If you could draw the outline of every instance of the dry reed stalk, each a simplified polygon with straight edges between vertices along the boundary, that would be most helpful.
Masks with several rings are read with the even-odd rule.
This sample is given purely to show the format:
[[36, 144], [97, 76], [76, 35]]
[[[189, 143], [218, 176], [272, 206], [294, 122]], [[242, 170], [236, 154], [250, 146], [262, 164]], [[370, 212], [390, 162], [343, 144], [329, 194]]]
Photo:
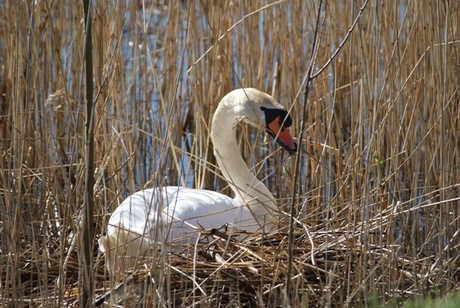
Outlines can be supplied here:
[[[271, 94], [292, 111], [294, 122], [291, 131], [300, 135], [300, 119], [306, 117], [298, 193], [292, 196], [295, 169], [294, 160], [286, 157], [261, 135], [243, 126], [239, 138], [246, 161], [275, 194], [283, 210], [288, 214], [293, 198], [298, 202], [292, 257], [288, 255], [287, 226], [288, 215], [283, 215], [281, 234], [267, 235], [263, 240], [252, 234], [243, 242], [225, 247], [220, 238], [214, 244], [200, 243], [199, 254], [190, 246], [188, 255], [165, 255], [133, 274], [123, 305], [175, 305], [232, 306], [335, 305], [367, 306], [373, 300], [386, 305], [417, 295], [444, 294], [459, 289], [459, 196], [459, 81], [460, 7], [456, 1], [415, 1], [398, 5], [378, 1], [367, 7], [345, 46], [324, 72], [313, 80], [308, 102], [296, 97], [310, 62], [318, 1], [293, 1], [145, 2], [113, 3], [93, 2], [94, 55], [96, 108], [95, 137], [95, 228], [98, 235], [104, 231], [110, 214], [124, 197], [140, 188], [170, 184], [229, 191], [216, 168], [209, 137], [210, 121], [219, 99], [233, 88], [252, 85]], [[0, 68], [0, 259], [0, 306], [76, 306], [78, 262], [76, 238], [84, 197], [84, 111], [81, 94], [83, 30], [81, 2], [27, 2], [7, 1], [1, 4]], [[324, 7], [315, 71], [326, 63], [347, 33], [363, 2], [327, 2]], [[113, 289], [117, 282], [129, 279], [123, 275], [110, 279], [104, 269], [104, 259], [94, 251], [94, 275], [97, 297]], [[284, 291], [288, 259], [292, 259], [290, 290]], [[305, 227], [313, 238], [313, 247], [304, 231]]]

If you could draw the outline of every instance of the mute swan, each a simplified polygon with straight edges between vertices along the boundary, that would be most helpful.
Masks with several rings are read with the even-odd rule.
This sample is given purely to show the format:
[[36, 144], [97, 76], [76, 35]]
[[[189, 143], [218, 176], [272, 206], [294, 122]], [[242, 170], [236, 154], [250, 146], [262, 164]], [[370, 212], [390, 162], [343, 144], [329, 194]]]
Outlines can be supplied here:
[[140, 258], [147, 256], [149, 250], [155, 243], [161, 246], [165, 245], [173, 250], [175, 245], [197, 240], [197, 227], [214, 228], [227, 224], [240, 230], [265, 232], [271, 230], [277, 221], [278, 209], [273, 196], [266, 186], [251, 173], [240, 154], [236, 138], [236, 128], [241, 121], [267, 132], [274, 137], [279, 144], [291, 154], [295, 153], [297, 146], [289, 133], [288, 127], [292, 124], [291, 118], [283, 107], [274, 98], [263, 92], [252, 88], [233, 90], [223, 98], [216, 109], [211, 126], [211, 137], [214, 147], [214, 154], [223, 175], [236, 195], [234, 199], [214, 191], [169, 186], [161, 188], [148, 189], [137, 192], [125, 199], [113, 213], [108, 223], [107, 234], [99, 239], [100, 250], [106, 254], [107, 266], [110, 273], [114, 273], [116, 269], [133, 267]]

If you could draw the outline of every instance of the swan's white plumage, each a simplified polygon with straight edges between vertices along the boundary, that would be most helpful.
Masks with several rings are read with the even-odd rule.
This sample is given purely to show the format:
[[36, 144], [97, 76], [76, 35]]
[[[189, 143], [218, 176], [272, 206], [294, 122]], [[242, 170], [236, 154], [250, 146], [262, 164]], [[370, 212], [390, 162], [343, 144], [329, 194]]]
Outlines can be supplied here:
[[[236, 140], [236, 128], [239, 122], [243, 121], [260, 129], [266, 129], [268, 125], [265, 120], [267, 114], [264, 109], [274, 111], [276, 116], [278, 111], [288, 113], [271, 96], [255, 89], [248, 88], [233, 91], [226, 95], [219, 104], [214, 116], [211, 131], [211, 136], [214, 146], [214, 153], [220, 168], [235, 194], [235, 199], [213, 191], [170, 186], [139, 191], [125, 199], [113, 213], [108, 223], [107, 234], [99, 239], [100, 250], [106, 254], [107, 266], [110, 272], [135, 266], [136, 262], [149, 255], [155, 245], [169, 248], [196, 240], [200, 227], [207, 229], [220, 227], [225, 224], [232, 226], [239, 230], [252, 231], [272, 229], [277, 219], [277, 206], [273, 196], [265, 185], [252, 174], [242, 158]], [[290, 152], [295, 151], [296, 145], [290, 136], [287, 129], [279, 128], [283, 135], [284, 140], [277, 140]], [[278, 126], [283, 120], [275, 116]], [[270, 130], [275, 137], [279, 132]]]
[[[187, 223], [196, 227], [198, 222], [204, 228], [214, 228], [226, 224], [230, 224], [245, 230], [253, 231], [257, 226], [250, 212], [238, 205], [234, 199], [217, 192], [206, 190], [200, 190], [181, 187], [169, 186], [160, 188], [148, 189], [137, 192], [126, 199], [122, 203], [112, 214], [107, 230], [109, 234], [116, 232], [119, 228], [125, 229], [138, 234], [142, 234], [149, 239], [155, 239], [163, 244], [171, 239], [179, 238], [189, 232], [191, 228]], [[174, 223], [169, 234], [157, 234], [157, 222], [168, 225]], [[115, 222], [114, 226], [110, 222]]]
[[160, 188], [148, 189], [136, 192], [123, 201], [113, 213], [109, 221], [107, 229], [107, 236], [101, 238], [99, 242], [102, 251], [108, 254], [107, 267], [111, 273], [118, 269], [132, 267], [146, 256], [156, 243], [159, 249], [166, 245], [170, 247], [184, 247], [184, 245], [195, 241], [202, 227], [206, 229], [217, 228], [224, 225], [228, 225], [242, 231], [254, 231], [259, 227], [251, 214], [246, 208], [241, 206], [232, 198], [214, 191], [169, 186]]

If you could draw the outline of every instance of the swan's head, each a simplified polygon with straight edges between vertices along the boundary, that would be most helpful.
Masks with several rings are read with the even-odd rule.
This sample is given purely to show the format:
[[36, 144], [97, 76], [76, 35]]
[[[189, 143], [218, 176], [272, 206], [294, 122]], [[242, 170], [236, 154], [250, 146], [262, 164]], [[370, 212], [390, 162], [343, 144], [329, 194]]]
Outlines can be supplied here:
[[292, 155], [297, 151], [297, 144], [293, 139], [289, 132], [289, 128], [292, 124], [292, 119], [285, 108], [275, 100], [272, 96], [253, 88], [246, 88], [233, 91], [229, 95], [235, 94], [234, 98], [230, 98], [234, 105], [234, 109], [237, 119], [265, 131], [273, 137], [275, 138], [276, 142]]

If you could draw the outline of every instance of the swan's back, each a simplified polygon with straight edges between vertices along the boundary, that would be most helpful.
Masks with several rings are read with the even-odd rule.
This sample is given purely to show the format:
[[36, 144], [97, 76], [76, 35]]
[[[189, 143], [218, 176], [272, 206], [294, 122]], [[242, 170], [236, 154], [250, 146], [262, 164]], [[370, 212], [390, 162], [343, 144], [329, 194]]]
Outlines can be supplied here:
[[185, 248], [187, 244], [195, 242], [202, 226], [205, 229], [217, 228], [226, 224], [231, 225], [240, 230], [253, 231], [258, 228], [257, 222], [246, 208], [237, 204], [233, 199], [217, 192], [170, 186], [139, 191], [125, 199], [113, 213], [108, 223], [107, 234], [99, 240], [100, 250], [107, 254], [107, 267], [111, 273], [118, 269], [132, 267], [145, 256], [152, 256], [151, 250], [157, 248], [173, 249], [179, 251]]

